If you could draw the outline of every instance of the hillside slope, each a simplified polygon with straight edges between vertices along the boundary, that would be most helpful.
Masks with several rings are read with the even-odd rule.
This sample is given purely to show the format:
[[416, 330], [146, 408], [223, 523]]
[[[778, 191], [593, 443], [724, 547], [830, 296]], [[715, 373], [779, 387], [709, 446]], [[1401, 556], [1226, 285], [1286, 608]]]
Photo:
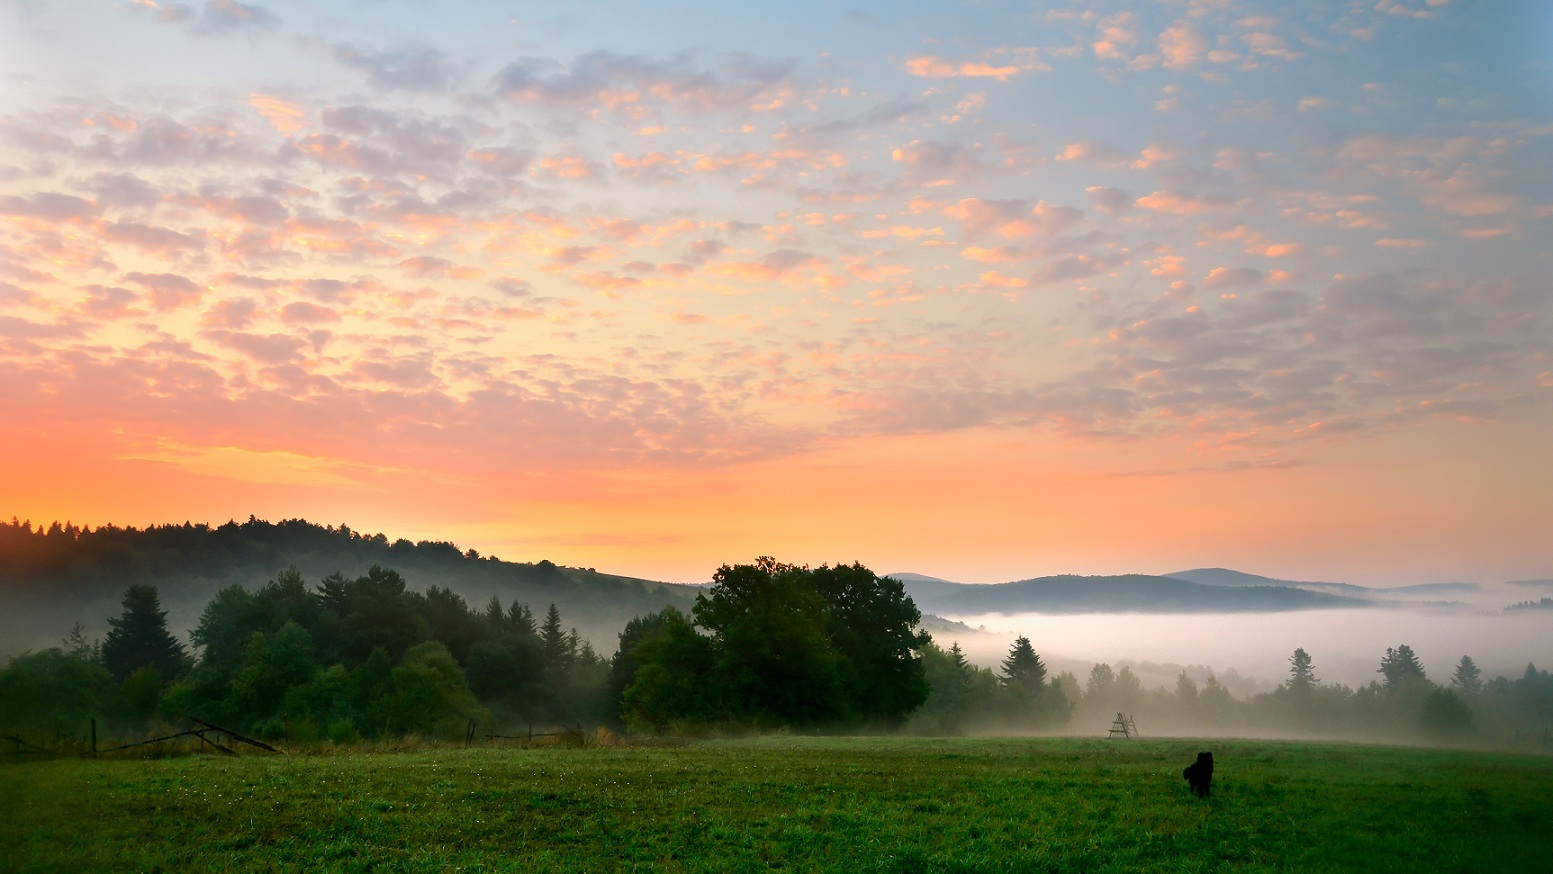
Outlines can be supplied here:
[[1134, 574], [1110, 576], [1059, 575], [998, 584], [959, 584], [914, 574], [896, 574], [921, 610], [947, 615], [1037, 613], [1191, 613], [1270, 612], [1345, 607], [1372, 606], [1371, 601], [1277, 585], [1235, 586], [1209, 585], [1168, 577]]
[[311, 585], [332, 572], [356, 578], [375, 565], [399, 571], [414, 591], [439, 586], [452, 590], [478, 609], [495, 596], [504, 604], [523, 603], [540, 618], [555, 603], [566, 627], [574, 627], [602, 653], [613, 652], [619, 632], [631, 618], [669, 606], [688, 611], [699, 589], [554, 565], [550, 562], [514, 563], [459, 550], [452, 543], [433, 541], [414, 543], [296, 520], [273, 523], [251, 518], [245, 523], [168, 525], [141, 529], [106, 527], [89, 532], [56, 526], [44, 531], [0, 523], [0, 656], [55, 645], [79, 621], [91, 637], [106, 633], [108, 617], [118, 615], [124, 589], [134, 583], [157, 585], [171, 630], [185, 639], [214, 593], [231, 584], [256, 589], [289, 567], [296, 567]]

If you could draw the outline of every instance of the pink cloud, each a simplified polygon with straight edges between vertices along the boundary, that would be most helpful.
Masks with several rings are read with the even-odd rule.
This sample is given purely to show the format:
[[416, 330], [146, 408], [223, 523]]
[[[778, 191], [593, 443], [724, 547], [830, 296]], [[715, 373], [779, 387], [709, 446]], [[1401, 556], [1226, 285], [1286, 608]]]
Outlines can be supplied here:
[[170, 311], [188, 305], [198, 303], [204, 292], [204, 288], [184, 276], [169, 273], [151, 274], [133, 272], [125, 275], [126, 280], [142, 285], [150, 295], [155, 309], [160, 312]]

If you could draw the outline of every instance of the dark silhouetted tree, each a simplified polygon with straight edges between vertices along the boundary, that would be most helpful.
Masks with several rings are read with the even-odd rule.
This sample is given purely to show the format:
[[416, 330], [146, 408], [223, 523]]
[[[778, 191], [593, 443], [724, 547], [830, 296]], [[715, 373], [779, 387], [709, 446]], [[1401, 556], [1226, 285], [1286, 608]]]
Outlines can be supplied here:
[[1483, 683], [1481, 677], [1481, 671], [1469, 655], [1463, 655], [1452, 677], [1451, 684], [1463, 694], [1469, 696], [1479, 694], [1483, 689]]
[[1472, 735], [1472, 714], [1470, 708], [1452, 689], [1435, 688], [1424, 701], [1419, 717], [1421, 727], [1425, 733], [1444, 740], [1458, 740]]
[[186, 658], [185, 646], [168, 632], [165, 611], [161, 611], [156, 587], [136, 584], [129, 587], [122, 598], [123, 612], [119, 617], [108, 619], [111, 627], [102, 645], [103, 665], [121, 682], [136, 670], [147, 667], [155, 668], [163, 682], [183, 675]]
[[620, 707], [623, 720], [630, 726], [659, 731], [677, 723], [691, 726], [727, 717], [716, 692], [717, 657], [712, 639], [697, 632], [688, 617], [672, 608], [656, 613], [658, 629], [643, 636], [632, 648], [632, 656], [637, 664], [631, 683], [622, 694]]
[[1319, 680], [1315, 677], [1312, 660], [1308, 653], [1302, 648], [1296, 648], [1290, 660], [1290, 677], [1287, 683], [1288, 690], [1296, 694], [1308, 694], [1310, 690], [1318, 684]]
[[1028, 638], [1019, 635], [1011, 648], [1010, 653], [1001, 663], [1002, 674], [1000, 679], [1005, 686], [1019, 688], [1032, 695], [1039, 695], [1046, 687], [1047, 669], [1033, 648]]
[[576, 656], [575, 639], [569, 636], [563, 628], [560, 615], [556, 605], [551, 603], [544, 622], [539, 631], [546, 667], [555, 675], [559, 676], [569, 670]]
[[695, 623], [711, 632], [716, 657], [718, 678], [735, 718], [770, 724], [812, 725], [837, 721], [846, 715], [846, 703], [841, 695], [840, 660], [826, 634], [826, 601], [807, 583], [807, 570], [762, 556], [752, 565], [721, 566], [713, 576], [713, 589], [697, 597], [694, 609]]
[[1426, 675], [1417, 657], [1408, 644], [1403, 644], [1396, 648], [1388, 648], [1377, 672], [1383, 675], [1386, 689], [1390, 691], [1398, 691], [1410, 689], [1426, 680]]
[[898, 725], [928, 698], [929, 686], [917, 651], [932, 639], [916, 628], [922, 616], [899, 580], [879, 576], [858, 562], [851, 565], [822, 566], [807, 572], [806, 579], [824, 601], [825, 631], [839, 659], [842, 690], [846, 706], [856, 720], [881, 725]]
[[665, 625], [663, 610], [643, 616], [633, 617], [619, 634], [617, 651], [610, 661], [609, 692], [620, 718], [624, 721], [623, 698], [625, 690], [633, 684], [640, 663], [636, 650], [643, 642], [661, 633]]

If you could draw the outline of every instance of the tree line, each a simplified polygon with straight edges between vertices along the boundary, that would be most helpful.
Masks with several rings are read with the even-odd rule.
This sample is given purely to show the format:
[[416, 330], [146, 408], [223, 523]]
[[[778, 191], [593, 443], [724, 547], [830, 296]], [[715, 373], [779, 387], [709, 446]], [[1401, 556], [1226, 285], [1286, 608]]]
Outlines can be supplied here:
[[[525, 605], [493, 597], [479, 609], [444, 587], [412, 592], [400, 573], [375, 566], [359, 578], [333, 573], [311, 586], [292, 568], [253, 592], [235, 585], [223, 589], [205, 606], [187, 647], [169, 632], [155, 586], [131, 584], [103, 640], [89, 641], [78, 625], [60, 646], [15, 657], [0, 675], [0, 720], [6, 727], [69, 737], [94, 717], [122, 733], [193, 715], [268, 739], [350, 741], [406, 735], [462, 736], [471, 719], [486, 730], [537, 724], [609, 724], [645, 731], [792, 727], [804, 730], [900, 728], [933, 692], [926, 669], [930, 639], [916, 628], [922, 617], [898, 581], [878, 576], [860, 564], [804, 568], [763, 557], [753, 564], [721, 567], [688, 615], [670, 606], [635, 618], [620, 632], [617, 652], [606, 660], [551, 606], [541, 619]], [[1040, 659], [1032, 651], [1016, 653], [1003, 694], [1017, 701], [1035, 701], [1046, 687]]]
[[1095, 734], [1123, 711], [1157, 733], [1305, 732], [1338, 736], [1460, 741], [1534, 734], [1553, 722], [1553, 678], [1529, 664], [1523, 677], [1487, 679], [1466, 655], [1447, 683], [1434, 683], [1406, 644], [1385, 651], [1373, 683], [1357, 688], [1323, 683], [1305, 649], [1294, 651], [1288, 680], [1272, 692], [1238, 700], [1211, 675], [1201, 687], [1183, 671], [1174, 689], [1145, 690], [1131, 668], [1096, 664], [1082, 683], [1069, 671], [1053, 676], [1029, 639], [1020, 636], [996, 669], [972, 665], [956, 641], [945, 650], [918, 628], [922, 616], [899, 582], [856, 564], [809, 568], [764, 557], [751, 564], [723, 565], [687, 612], [669, 606], [631, 619], [619, 633], [616, 653], [605, 659], [550, 605], [541, 618], [526, 605], [493, 597], [479, 608], [439, 585], [412, 592], [402, 574], [376, 566], [356, 578], [332, 573], [311, 586], [292, 568], [255, 590], [229, 585], [206, 604], [187, 647], [170, 633], [154, 585], [129, 585], [103, 640], [88, 640], [78, 625], [59, 646], [14, 657], [0, 674], [0, 728], [62, 738], [78, 737], [91, 718], [124, 735], [193, 715], [271, 740], [348, 742], [404, 736], [461, 737], [472, 720], [485, 732], [564, 724], [608, 725], [640, 732], [793, 729], [808, 731], [901, 730], [923, 734], [1065, 730]]

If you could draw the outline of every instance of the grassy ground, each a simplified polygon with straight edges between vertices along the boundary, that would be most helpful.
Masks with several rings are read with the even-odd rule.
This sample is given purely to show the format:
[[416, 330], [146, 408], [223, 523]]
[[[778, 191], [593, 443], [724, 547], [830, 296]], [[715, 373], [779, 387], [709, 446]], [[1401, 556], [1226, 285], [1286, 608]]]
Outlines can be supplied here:
[[844, 870], [855, 872], [1336, 870], [1340, 871], [1553, 871], [1553, 759], [1500, 754], [1252, 741], [1211, 741], [1218, 768], [1211, 800], [1193, 799], [1180, 775], [1200, 747], [1192, 741], [798, 739], [706, 742], [679, 748], [490, 749], [320, 756], [187, 757], [140, 761], [49, 760], [0, 765], [0, 869], [11, 871], [593, 871], [626, 870], [699, 871]]

